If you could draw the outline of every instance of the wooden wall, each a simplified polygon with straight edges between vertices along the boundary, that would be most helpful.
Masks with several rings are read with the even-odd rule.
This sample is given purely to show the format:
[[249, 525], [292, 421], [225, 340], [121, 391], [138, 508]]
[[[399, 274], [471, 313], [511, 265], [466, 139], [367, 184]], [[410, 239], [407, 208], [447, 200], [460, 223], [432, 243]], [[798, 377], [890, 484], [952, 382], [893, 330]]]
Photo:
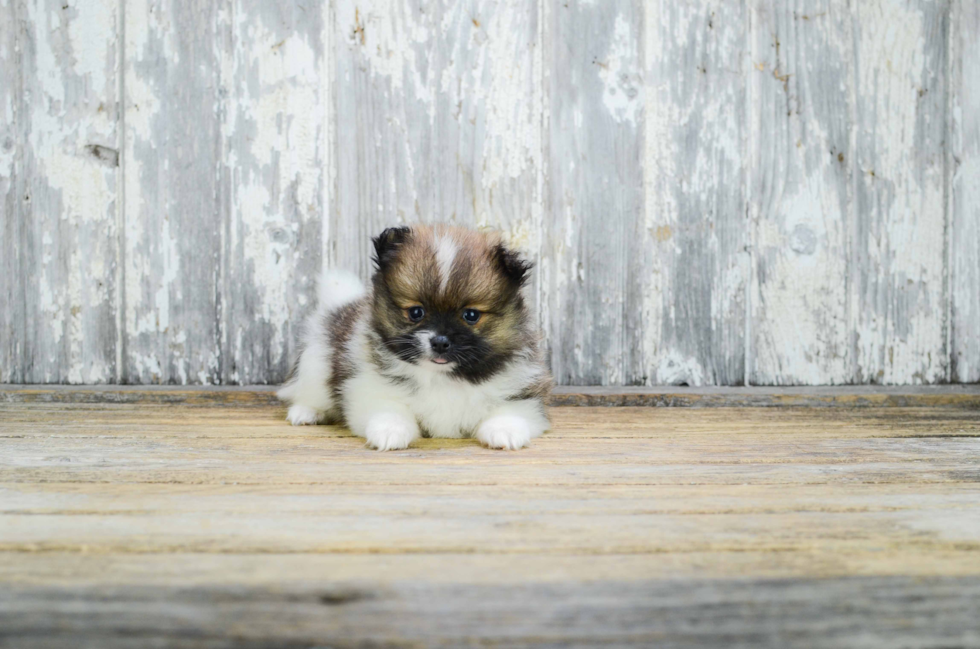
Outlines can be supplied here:
[[973, 0], [334, 0], [0, 0], [0, 383], [276, 383], [288, 370], [301, 317], [310, 309], [316, 275], [323, 262], [369, 273], [368, 237], [388, 224], [442, 220], [499, 228], [538, 265], [530, 293], [549, 344], [556, 378], [565, 384], [806, 384], [980, 382], [980, 6]]

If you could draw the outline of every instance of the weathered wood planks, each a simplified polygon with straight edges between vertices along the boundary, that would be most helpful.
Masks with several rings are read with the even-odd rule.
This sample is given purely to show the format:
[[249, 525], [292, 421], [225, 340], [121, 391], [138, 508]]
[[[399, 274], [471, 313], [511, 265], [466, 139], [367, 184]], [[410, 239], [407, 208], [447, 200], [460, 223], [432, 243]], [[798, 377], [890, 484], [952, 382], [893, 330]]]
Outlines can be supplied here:
[[494, 3], [440, 1], [422, 4], [388, 0], [361, 3], [337, 2], [335, 17], [335, 93], [335, 197], [330, 217], [329, 262], [349, 267], [365, 276], [370, 272], [369, 239], [385, 227], [408, 222], [445, 222], [502, 229], [512, 243], [536, 261], [542, 216], [540, 178], [542, 162], [541, 126], [542, 98], [539, 3], [529, 0], [510, 0]]
[[492, 452], [469, 440], [420, 440], [405, 452], [377, 453], [336, 427], [290, 427], [282, 419], [282, 407], [204, 408], [187, 404], [4, 404], [0, 413], [0, 642], [14, 646], [114, 646], [124, 640], [187, 647], [262, 646], [551, 646], [808, 647], [975, 646], [980, 636], [975, 610], [980, 601], [978, 453], [980, 449], [980, 415], [976, 409], [717, 409], [555, 408], [555, 429], [521, 452]]
[[974, 81], [980, 77], [980, 56], [974, 35], [980, 28], [980, 6], [967, 0], [957, 0], [953, 5], [949, 26], [950, 32], [949, 75], [950, 112], [948, 116], [949, 140], [947, 179], [950, 185], [950, 225], [948, 233], [950, 256], [948, 268], [950, 287], [951, 380], [961, 382], [980, 382], [980, 86]]
[[327, 235], [325, 216], [327, 207], [329, 175], [329, 62], [329, 3], [280, 2], [236, 1], [219, 13], [219, 58], [221, 65], [221, 157], [218, 175], [221, 195], [220, 344], [219, 360], [220, 374], [215, 381], [227, 384], [268, 383], [286, 375], [291, 365], [303, 317], [315, 300], [314, 280], [321, 265], [322, 241]]
[[855, 86], [853, 172], [853, 211], [849, 220], [851, 265], [849, 280], [853, 301], [851, 326], [855, 349], [853, 382], [895, 383], [900, 382], [930, 383], [948, 379], [949, 359], [946, 326], [947, 284], [944, 276], [946, 215], [945, 192], [949, 3], [876, 0], [853, 4]]
[[[666, 387], [639, 387], [557, 386], [553, 390], [548, 403], [553, 406], [656, 407], [728, 408], [743, 407], [814, 408], [835, 407], [858, 408], [939, 408], [980, 409], [980, 385], [958, 385], [954, 386], [916, 386], [788, 387], [708, 387], [702, 388]], [[40, 386], [0, 385], [0, 403], [43, 404], [179, 404], [209, 406], [281, 406], [273, 386], [94, 386], [82, 388], [62, 385]]]
[[642, 150], [643, 95], [642, 78], [642, 7], [633, 0], [599, 3], [557, 3], [551, 9], [549, 93], [550, 97], [549, 158], [550, 218], [545, 226], [545, 257], [549, 257], [545, 307], [549, 312], [552, 370], [560, 384], [643, 384], [641, 295], [646, 268], [639, 256], [646, 249], [648, 236], [642, 224], [643, 201]]
[[220, 381], [220, 256], [222, 236], [218, 169], [221, 161], [220, 70], [214, 47], [221, 43], [217, 30], [217, 6], [181, 0], [135, 0], [125, 5], [125, 143], [123, 157], [125, 180], [125, 304], [122, 339], [124, 366], [118, 381], [138, 383], [214, 383]]
[[[933, 578], [883, 577], [812, 579], [708, 580], [692, 583], [663, 578], [655, 582], [593, 581], [571, 587], [552, 583], [493, 584], [462, 588], [453, 584], [417, 585], [408, 580], [380, 586], [330, 581], [317, 577], [332, 570], [306, 571], [303, 584], [291, 587], [195, 586], [191, 587], [126, 585], [106, 588], [80, 586], [67, 590], [17, 586], [0, 595], [0, 633], [18, 647], [47, 647], [65, 645], [114, 648], [132, 646], [133, 640], [175, 647], [271, 647], [297, 649], [313, 646], [434, 647], [484, 646], [578, 648], [602, 646], [629, 647], [662, 646], [684, 648], [724, 647], [809, 648], [976, 646], [975, 608], [980, 595], [976, 578]], [[430, 574], [453, 568], [461, 559], [452, 555], [430, 562]], [[262, 562], [255, 560], [240, 567], [253, 573]]]
[[0, 375], [5, 380], [30, 383], [109, 383], [116, 375], [116, 265], [122, 258], [117, 246], [116, 213], [121, 174], [118, 165], [118, 66], [117, 3], [113, 0], [99, 0], [78, 4], [8, 0], [0, 9], [0, 189], [3, 195], [0, 252], [3, 256], [0, 290]]
[[642, 372], [630, 378], [632, 383], [663, 385], [737, 385], [745, 383], [747, 289], [750, 276], [748, 247], [751, 233], [746, 206], [745, 170], [748, 162], [744, 145], [749, 113], [745, 79], [748, 56], [749, 14], [745, 3], [708, 0], [682, 3], [654, 0], [645, 3], [645, 69], [644, 162], [645, 212], [643, 224], [634, 235], [644, 242], [636, 263], [646, 270], [641, 280], [643, 304], [637, 323], [630, 323], [643, 332], [637, 364]]
[[0, 377], [6, 381], [23, 380], [28, 357], [23, 322], [26, 316], [23, 292], [27, 290], [26, 283], [16, 278], [22, 277], [20, 248], [23, 219], [19, 216], [21, 195], [17, 180], [18, 160], [24, 156], [22, 132], [16, 119], [18, 112], [23, 110], [19, 104], [22, 83], [21, 64], [18, 57], [19, 25], [11, 0], [3, 0], [0, 13], [0, 66], [3, 82], [0, 86], [0, 103], [4, 108], [0, 115], [0, 206], [0, 251], [4, 252], [0, 260], [0, 324]]
[[848, 225], [851, 220], [854, 81], [853, 20], [846, 2], [831, 0], [786, 3], [778, 1], [753, 3], [749, 76], [749, 105], [755, 107], [749, 118], [749, 211], [752, 223], [752, 263], [749, 381], [753, 384], [855, 383], [854, 333], [848, 289], [859, 270], [848, 262]]
[[369, 273], [369, 237], [388, 224], [441, 220], [499, 229], [538, 266], [529, 291], [559, 383], [571, 385], [912, 384], [980, 381], [978, 155], [976, 7], [966, 0], [770, 1], [463, 2], [341, 1], [313, 7], [299, 0], [204, 5], [182, 0], [3, 1], [0, 22], [0, 246], [0, 381], [22, 383], [254, 384], [280, 382], [289, 368], [300, 322], [313, 303], [315, 278], [324, 263]]

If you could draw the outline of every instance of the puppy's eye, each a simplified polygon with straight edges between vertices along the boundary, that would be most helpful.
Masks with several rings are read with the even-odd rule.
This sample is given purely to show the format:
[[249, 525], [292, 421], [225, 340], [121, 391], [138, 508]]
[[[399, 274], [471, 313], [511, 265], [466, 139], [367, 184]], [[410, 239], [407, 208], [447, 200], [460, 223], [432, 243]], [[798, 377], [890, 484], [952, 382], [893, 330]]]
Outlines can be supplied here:
[[418, 322], [422, 320], [425, 314], [424, 308], [420, 306], [414, 306], [407, 309], [407, 313], [408, 317], [411, 322]]
[[481, 316], [482, 315], [480, 311], [473, 309], [463, 309], [462, 316], [465, 322], [472, 325], [478, 322]]

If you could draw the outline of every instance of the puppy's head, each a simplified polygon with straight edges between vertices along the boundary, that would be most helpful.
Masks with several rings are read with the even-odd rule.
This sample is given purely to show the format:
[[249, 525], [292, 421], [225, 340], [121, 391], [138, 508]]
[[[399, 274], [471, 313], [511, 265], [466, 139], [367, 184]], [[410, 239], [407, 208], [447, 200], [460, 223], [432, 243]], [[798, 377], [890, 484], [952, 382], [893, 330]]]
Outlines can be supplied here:
[[373, 326], [387, 349], [400, 360], [476, 382], [489, 378], [528, 341], [527, 314], [520, 290], [526, 279], [531, 266], [504, 246], [496, 233], [483, 233], [447, 226], [418, 226], [387, 229], [374, 239], [376, 272], [374, 276]]

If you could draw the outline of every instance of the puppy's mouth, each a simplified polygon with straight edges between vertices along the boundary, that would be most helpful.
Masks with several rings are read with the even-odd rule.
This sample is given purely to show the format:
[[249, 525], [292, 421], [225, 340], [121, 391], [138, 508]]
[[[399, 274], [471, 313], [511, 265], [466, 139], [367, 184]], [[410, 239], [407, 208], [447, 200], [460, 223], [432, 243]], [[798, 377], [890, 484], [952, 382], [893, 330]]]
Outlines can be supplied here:
[[449, 363], [450, 362], [447, 358], [439, 356], [436, 356], [431, 359], [432, 362], [439, 365], [444, 365]]

